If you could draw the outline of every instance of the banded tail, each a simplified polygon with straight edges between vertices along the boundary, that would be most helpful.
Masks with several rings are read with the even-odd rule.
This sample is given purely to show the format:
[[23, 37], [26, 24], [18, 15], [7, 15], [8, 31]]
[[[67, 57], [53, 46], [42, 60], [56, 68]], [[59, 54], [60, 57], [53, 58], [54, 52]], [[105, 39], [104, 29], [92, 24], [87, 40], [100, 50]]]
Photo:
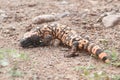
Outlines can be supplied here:
[[108, 58], [107, 53], [104, 52], [99, 46], [92, 43], [89, 43], [86, 47], [87, 51], [90, 52], [90, 53], [95, 55], [99, 57], [97, 58], [99, 58], [106, 63], [109, 63], [110, 62]]

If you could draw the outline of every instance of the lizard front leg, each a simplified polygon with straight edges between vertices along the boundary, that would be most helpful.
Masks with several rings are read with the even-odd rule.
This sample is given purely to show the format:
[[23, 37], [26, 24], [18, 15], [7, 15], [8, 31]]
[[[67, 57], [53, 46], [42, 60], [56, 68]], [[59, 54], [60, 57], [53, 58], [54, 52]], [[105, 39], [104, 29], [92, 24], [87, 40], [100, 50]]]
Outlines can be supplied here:
[[74, 57], [80, 55], [77, 53], [78, 47], [78, 43], [79, 45], [78, 41], [74, 41], [71, 49], [70, 53], [69, 53], [63, 56], [70, 58], [68, 57]]
[[40, 46], [49, 46], [51, 42], [53, 39], [52, 35], [48, 35], [44, 37], [42, 41], [42, 45], [41, 43]]

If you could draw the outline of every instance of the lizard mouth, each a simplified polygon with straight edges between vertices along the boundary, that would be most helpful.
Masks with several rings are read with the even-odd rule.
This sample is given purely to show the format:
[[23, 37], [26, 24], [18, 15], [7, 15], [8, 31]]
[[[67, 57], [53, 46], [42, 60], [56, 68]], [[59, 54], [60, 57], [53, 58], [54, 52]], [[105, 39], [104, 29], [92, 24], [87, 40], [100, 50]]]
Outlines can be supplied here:
[[43, 43], [41, 38], [39, 36], [35, 35], [32, 36], [27, 38], [25, 38], [21, 39], [20, 42], [20, 46], [24, 48], [35, 47], [42, 46]]

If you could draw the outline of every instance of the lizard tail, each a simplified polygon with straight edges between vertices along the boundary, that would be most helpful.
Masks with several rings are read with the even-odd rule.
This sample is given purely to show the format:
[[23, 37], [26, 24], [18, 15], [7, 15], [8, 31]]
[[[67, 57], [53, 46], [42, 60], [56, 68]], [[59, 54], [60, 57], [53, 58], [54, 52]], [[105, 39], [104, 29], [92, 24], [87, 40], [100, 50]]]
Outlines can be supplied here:
[[107, 52], [106, 54], [99, 46], [92, 43], [89, 43], [86, 47], [88, 48], [86, 48], [89, 53], [90, 51], [90, 53], [95, 55], [99, 57], [97, 58], [99, 58], [106, 63], [109, 63], [110, 61], [108, 58]]

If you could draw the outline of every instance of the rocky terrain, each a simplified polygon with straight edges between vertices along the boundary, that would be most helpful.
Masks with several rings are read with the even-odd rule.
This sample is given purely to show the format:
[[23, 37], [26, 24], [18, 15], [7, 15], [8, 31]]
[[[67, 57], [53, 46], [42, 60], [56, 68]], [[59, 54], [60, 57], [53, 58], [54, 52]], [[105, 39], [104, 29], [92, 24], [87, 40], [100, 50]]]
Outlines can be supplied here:
[[[0, 0], [0, 80], [120, 80], [120, 67], [119, 69], [120, 63], [120, 18], [120, 0]], [[46, 47], [41, 47], [26, 49], [24, 49], [19, 46], [19, 42], [24, 33], [35, 27], [42, 25], [40, 24], [34, 24], [32, 20], [37, 16], [47, 14], [64, 14], [62, 13], [66, 13], [68, 14], [64, 17], [54, 21], [52, 22], [56, 22], [67, 25], [73, 29], [77, 32], [83, 37], [88, 36], [91, 42], [93, 42], [99, 45], [110, 55], [113, 62], [112, 64], [106, 64], [94, 57], [90, 56], [87, 52], [83, 51], [78, 52], [80, 53], [79, 57], [71, 58], [65, 58], [64, 55], [69, 51], [64, 51], [68, 48], [62, 47], [52, 47], [54, 46]], [[45, 22], [48, 23], [53, 23], [51, 22]], [[113, 65], [112, 66], [113, 63], [117, 63]], [[3, 54], [4, 52], [4, 56], [3, 58]], [[12, 53], [12, 58], [11, 56]]]

